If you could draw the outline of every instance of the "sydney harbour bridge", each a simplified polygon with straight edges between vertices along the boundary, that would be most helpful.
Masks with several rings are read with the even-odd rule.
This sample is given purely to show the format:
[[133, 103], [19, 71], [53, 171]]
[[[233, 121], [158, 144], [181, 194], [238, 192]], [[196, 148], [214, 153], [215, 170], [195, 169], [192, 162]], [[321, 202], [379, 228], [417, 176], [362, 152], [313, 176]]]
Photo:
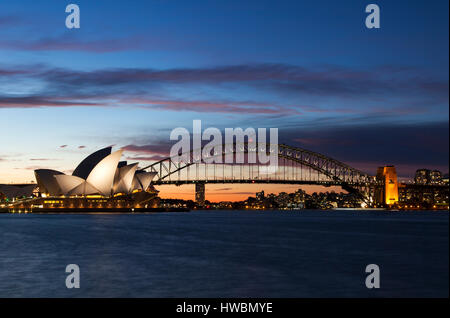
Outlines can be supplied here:
[[377, 180], [374, 176], [369, 175], [342, 162], [319, 153], [296, 147], [280, 144], [274, 148], [267, 144], [267, 156], [274, 149], [278, 153], [277, 168], [269, 173], [266, 165], [259, 162], [251, 163], [247, 160], [240, 163], [227, 163], [223, 160], [227, 152], [233, 152], [235, 157], [240, 152], [247, 155], [252, 151], [247, 144], [224, 146], [222, 153], [213, 152], [210, 156], [223, 159], [209, 163], [205, 160], [200, 160], [198, 152], [191, 150], [183, 159], [168, 157], [143, 168], [143, 170], [152, 171], [157, 173], [152, 183], [156, 185], [173, 185], [196, 184], [196, 191], [204, 191], [206, 184], [254, 183], [265, 184], [289, 184], [308, 185], [339, 186], [350, 193], [354, 193], [360, 196], [361, 200], [371, 205], [376, 187], [382, 185], [382, 181]]

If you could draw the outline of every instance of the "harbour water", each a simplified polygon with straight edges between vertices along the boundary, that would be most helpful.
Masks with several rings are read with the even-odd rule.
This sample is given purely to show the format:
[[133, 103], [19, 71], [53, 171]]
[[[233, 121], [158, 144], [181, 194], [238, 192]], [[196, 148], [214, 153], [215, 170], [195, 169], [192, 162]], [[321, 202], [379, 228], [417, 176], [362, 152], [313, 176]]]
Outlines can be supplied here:
[[[188, 213], [114, 214], [0, 214], [0, 297], [449, 297], [449, 216], [447, 212], [319, 211], [195, 211]], [[80, 269], [80, 289], [67, 289], [65, 285], [66, 275], [65, 269], [67, 264], [77, 264]], [[365, 267], [369, 264], [377, 264], [380, 269], [380, 289], [367, 289]]]

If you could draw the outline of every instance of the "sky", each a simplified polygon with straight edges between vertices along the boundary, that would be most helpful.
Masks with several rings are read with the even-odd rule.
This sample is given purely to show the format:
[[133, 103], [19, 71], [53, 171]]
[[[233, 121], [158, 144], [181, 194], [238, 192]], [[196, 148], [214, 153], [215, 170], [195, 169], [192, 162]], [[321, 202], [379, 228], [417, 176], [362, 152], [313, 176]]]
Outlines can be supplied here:
[[[34, 180], [33, 169], [50, 168], [69, 173], [85, 157], [96, 150], [111, 145], [116, 149], [124, 148], [126, 159], [139, 161], [144, 165], [167, 155], [173, 142], [168, 137], [176, 126], [192, 130], [192, 121], [200, 118], [204, 127], [278, 128], [280, 142], [322, 153], [371, 174], [381, 165], [394, 164], [401, 178], [411, 178], [417, 168], [438, 169], [447, 174], [449, 157], [449, 66], [448, 1], [325, 1], [267, 1], [263, 0], [191, 1], [160, 0], [148, 1], [20, 1], [0, 1], [0, 183], [19, 183]], [[206, 192], [210, 199], [242, 199], [261, 188], [241, 185], [232, 188], [218, 186]], [[374, 2], [380, 7], [381, 29], [365, 28], [365, 6]], [[80, 7], [80, 29], [67, 29], [65, 8], [71, 2]], [[162, 196], [192, 198], [192, 189], [185, 187], [160, 188]], [[291, 187], [271, 186], [268, 192], [291, 191]]]

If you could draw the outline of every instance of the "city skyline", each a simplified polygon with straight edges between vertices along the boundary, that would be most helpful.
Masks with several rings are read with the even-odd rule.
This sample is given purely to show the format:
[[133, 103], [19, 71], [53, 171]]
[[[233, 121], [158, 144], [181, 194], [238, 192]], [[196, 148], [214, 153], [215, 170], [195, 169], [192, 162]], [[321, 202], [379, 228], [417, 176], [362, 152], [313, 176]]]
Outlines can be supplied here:
[[[201, 1], [187, 4], [175, 1], [139, 2], [140, 12], [133, 6], [103, 1], [77, 1], [81, 11], [81, 29], [69, 30], [65, 28], [65, 3], [24, 1], [0, 5], [0, 131], [4, 141], [0, 153], [0, 183], [28, 182], [34, 179], [33, 170], [47, 167], [66, 172], [90, 152], [110, 145], [123, 149], [128, 161], [150, 162], [167, 156], [172, 143], [169, 139], [170, 130], [180, 126], [191, 129], [193, 119], [200, 119], [211, 127], [275, 127], [279, 128], [280, 142], [323, 153], [373, 175], [379, 165], [394, 164], [400, 176], [412, 178], [419, 168], [437, 169], [448, 174], [448, 1], [438, 1], [431, 3], [378, 1], [382, 14], [382, 27], [378, 31], [364, 28], [365, 3], [354, 1], [339, 3], [324, 1], [313, 3], [252, 1], [244, 3], [236, 1], [221, 3]], [[266, 186], [238, 185], [232, 188], [208, 185], [207, 196], [240, 199], [246, 195], [263, 189], [269, 192], [289, 192], [298, 186]], [[163, 196], [193, 197], [193, 187], [159, 187]]]

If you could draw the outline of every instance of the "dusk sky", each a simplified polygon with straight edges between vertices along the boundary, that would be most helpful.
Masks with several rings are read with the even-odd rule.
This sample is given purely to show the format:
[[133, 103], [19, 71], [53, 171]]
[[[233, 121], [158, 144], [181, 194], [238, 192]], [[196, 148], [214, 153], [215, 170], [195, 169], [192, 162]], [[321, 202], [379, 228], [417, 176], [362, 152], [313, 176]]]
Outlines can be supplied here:
[[[170, 131], [178, 126], [192, 130], [192, 120], [201, 119], [204, 127], [255, 127], [278, 127], [280, 142], [320, 152], [371, 174], [381, 165], [395, 164], [400, 177], [411, 177], [418, 168], [438, 169], [448, 173], [449, 149], [449, 66], [448, 1], [266, 1], [262, 0], [192, 1], [159, 0], [151, 1], [21, 1], [0, 2], [0, 183], [34, 181], [33, 169], [48, 168], [68, 172], [93, 151], [111, 145], [116, 149], [124, 148], [126, 159], [144, 164], [168, 155], [172, 143], [169, 139]], [[261, 187], [238, 186], [231, 189], [217, 186], [209, 191], [210, 199], [214, 193], [229, 199], [246, 197]], [[370, 3], [379, 4], [381, 11], [381, 29], [365, 28], [365, 6]], [[70, 3], [78, 4], [81, 11], [81, 29], [67, 29], [65, 7]], [[192, 199], [192, 189], [182, 187], [165, 192], [180, 191]], [[271, 186], [268, 192], [278, 192], [281, 186]]]

